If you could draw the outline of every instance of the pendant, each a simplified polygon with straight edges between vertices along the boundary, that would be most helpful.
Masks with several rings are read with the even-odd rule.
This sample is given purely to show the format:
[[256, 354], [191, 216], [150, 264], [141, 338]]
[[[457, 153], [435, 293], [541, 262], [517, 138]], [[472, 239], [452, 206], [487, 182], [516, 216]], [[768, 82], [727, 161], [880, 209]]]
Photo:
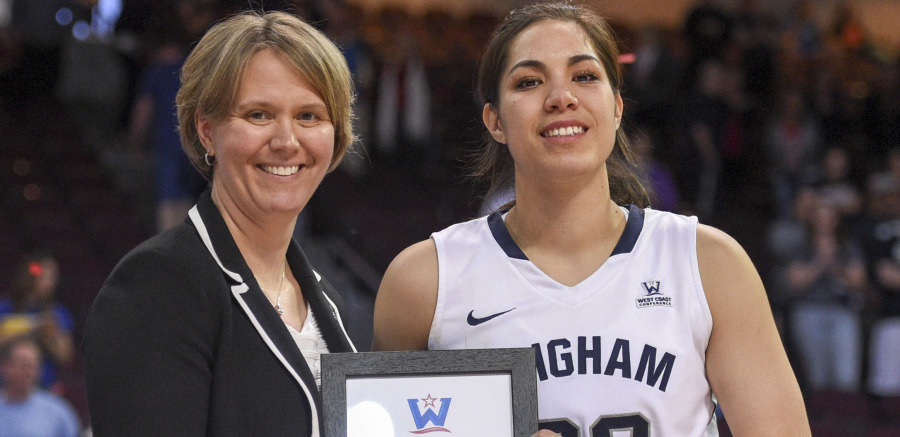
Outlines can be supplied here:
[[283, 315], [284, 313], [284, 309], [279, 305], [281, 304], [277, 304], [275, 308], [279, 315]]

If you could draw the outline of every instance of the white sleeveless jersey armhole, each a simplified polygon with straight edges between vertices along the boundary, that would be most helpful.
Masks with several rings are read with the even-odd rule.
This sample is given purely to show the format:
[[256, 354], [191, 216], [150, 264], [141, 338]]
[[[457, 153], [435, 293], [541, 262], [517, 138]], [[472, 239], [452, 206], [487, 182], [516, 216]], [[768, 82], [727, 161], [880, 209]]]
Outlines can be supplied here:
[[541, 422], [565, 421], [580, 430], [580, 437], [587, 437], [617, 426], [635, 426], [633, 436], [640, 436], [644, 421], [652, 436], [717, 436], [714, 399], [705, 374], [705, 353], [712, 328], [712, 318], [700, 280], [696, 247], [697, 218], [633, 207], [625, 209], [629, 217], [624, 234], [610, 258], [593, 274], [572, 288], [558, 283], [536, 268], [513, 242], [499, 213], [452, 226], [431, 236], [437, 248], [439, 285], [435, 313], [429, 336], [429, 349], [457, 349], [531, 347], [535, 350], [538, 379], [539, 415]]

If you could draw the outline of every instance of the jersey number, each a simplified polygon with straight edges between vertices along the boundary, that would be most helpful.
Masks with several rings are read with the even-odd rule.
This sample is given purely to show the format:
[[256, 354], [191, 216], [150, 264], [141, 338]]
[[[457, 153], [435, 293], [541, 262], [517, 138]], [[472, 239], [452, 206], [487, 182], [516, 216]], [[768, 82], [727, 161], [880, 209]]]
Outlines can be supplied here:
[[[629, 431], [631, 437], [649, 437], [650, 422], [639, 413], [633, 413], [625, 415], [615, 415], [603, 416], [598, 419], [591, 428], [591, 437], [612, 437], [614, 431]], [[565, 437], [580, 437], [580, 431], [578, 427], [570, 421], [565, 419], [556, 419], [558, 420], [543, 421], [539, 424], [539, 428], [549, 430], [557, 433]]]

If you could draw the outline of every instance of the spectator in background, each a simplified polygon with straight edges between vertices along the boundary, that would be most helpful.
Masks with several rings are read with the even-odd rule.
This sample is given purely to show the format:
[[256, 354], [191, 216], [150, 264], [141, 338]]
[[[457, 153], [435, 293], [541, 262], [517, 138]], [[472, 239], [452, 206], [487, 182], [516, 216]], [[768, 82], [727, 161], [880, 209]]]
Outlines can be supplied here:
[[808, 107], [800, 90], [786, 85], [780, 92], [778, 98], [778, 108], [766, 127], [767, 151], [772, 184], [775, 190], [776, 214], [789, 216], [791, 200], [796, 189], [802, 184], [806, 183], [811, 169], [820, 153], [820, 130], [815, 116]]
[[722, 51], [731, 37], [733, 23], [733, 19], [720, 5], [718, 0], [697, 0], [695, 4], [689, 9], [684, 21], [682, 31], [690, 51], [686, 77], [689, 87], [693, 85], [692, 81], [699, 76], [699, 69], [702, 64], [711, 60], [720, 60], [722, 56]]
[[[811, 214], [819, 200], [819, 195], [813, 187], [808, 185], [803, 185], [796, 190], [792, 199], [790, 213], [778, 216], [772, 221], [767, 233], [767, 244], [769, 253], [775, 258], [775, 265], [786, 266], [788, 260], [798, 248], [803, 246], [808, 239]], [[783, 299], [785, 296], [776, 296]], [[775, 288], [783, 289], [783, 286]]]
[[141, 153], [148, 133], [152, 135], [152, 154], [154, 162], [157, 200], [156, 213], [156, 231], [160, 232], [178, 224], [187, 217], [187, 213], [204, 187], [204, 181], [194, 169], [183, 152], [177, 126], [175, 98], [180, 85], [179, 74], [186, 56], [183, 46], [177, 39], [177, 32], [164, 29], [153, 34], [157, 40], [148, 66], [143, 72], [131, 112], [129, 127], [129, 141], [134, 152]]
[[[768, 197], [767, 191], [758, 194], [753, 192], [765, 187], [764, 176], [759, 175], [758, 164], [760, 154], [754, 146], [759, 143], [757, 111], [757, 100], [748, 94], [745, 81], [747, 76], [740, 49], [736, 44], [730, 44], [729, 52], [737, 59], [727, 61], [723, 73], [721, 92], [721, 98], [725, 105], [719, 135], [715, 142], [715, 150], [721, 166], [718, 187], [713, 209], [718, 216], [732, 212], [737, 207], [755, 200]], [[716, 217], [723, 222], [728, 222], [728, 218]]]
[[[816, 191], [813, 187], [805, 185], [800, 187], [794, 194], [790, 215], [778, 215], [768, 225], [766, 232], [765, 254], [770, 258], [770, 268], [765, 274], [764, 281], [768, 285], [767, 290], [773, 307], [773, 311], [781, 332], [790, 332], [790, 319], [786, 316], [789, 310], [792, 299], [792, 294], [789, 289], [785, 272], [799, 248], [804, 247], [809, 239], [809, 225], [812, 213], [820, 200]], [[787, 335], [785, 339], [786, 348], [793, 361], [797, 349], [791, 336]], [[795, 365], [795, 369], [801, 375], [799, 379], [805, 380], [802, 369]]]
[[814, 68], [823, 55], [824, 46], [823, 33], [815, 17], [815, 10], [810, 0], [795, 0], [790, 9], [790, 14], [786, 28], [781, 33], [780, 56], [776, 65], [777, 70], [785, 81], [793, 84], [802, 90], [810, 87], [809, 79]]
[[830, 94], [818, 109], [823, 120], [823, 133], [827, 143], [839, 140], [848, 151], [854, 161], [864, 161], [872, 157], [883, 158], [884, 149], [876, 150], [880, 133], [877, 85], [878, 77], [877, 71], [884, 67], [876, 60], [879, 51], [856, 10], [856, 2], [842, 0], [836, 4], [826, 35], [827, 55], [814, 74], [831, 76], [822, 78], [824, 83], [815, 92]]
[[634, 43], [634, 62], [625, 67], [625, 95], [630, 103], [625, 108], [626, 115], [636, 123], [655, 127], [663, 137], [669, 137], [671, 134], [669, 125], [679, 89], [683, 80], [683, 61], [676, 56], [671, 47], [664, 39], [663, 29], [653, 26], [646, 26], [638, 30]]
[[416, 31], [420, 30], [405, 10], [388, 8], [382, 13], [395, 31], [387, 33], [378, 55], [380, 60], [378, 85], [375, 110], [375, 144], [380, 156], [397, 158], [399, 162], [414, 168], [422, 168], [423, 159], [434, 165], [436, 156], [431, 149], [432, 133], [431, 108], [431, 95], [427, 73], [421, 53], [421, 37]]
[[80, 432], [80, 422], [73, 408], [62, 398], [52, 393], [40, 389], [38, 384], [40, 372], [41, 350], [37, 343], [28, 336], [18, 336], [0, 347], [0, 418], [0, 437], [77, 437]]
[[692, 153], [682, 157], [679, 167], [686, 176], [682, 191], [686, 202], [693, 206], [693, 212], [703, 221], [708, 219], [713, 215], [721, 181], [723, 164], [721, 151], [727, 118], [730, 113], [728, 103], [724, 97], [728, 78], [728, 71], [720, 60], [708, 60], [699, 67], [696, 88], [687, 101], [686, 113], [687, 121], [683, 127]]
[[790, 321], [792, 339], [799, 353], [809, 389], [813, 391], [834, 390], [853, 392], [858, 390], [861, 377], [863, 342], [861, 312], [865, 304], [867, 283], [862, 252], [856, 241], [843, 232], [840, 211], [833, 205], [821, 200], [812, 210], [809, 222], [809, 234], [805, 245], [795, 252], [786, 269], [786, 284], [792, 299]]
[[478, 39], [487, 37], [481, 35], [475, 18], [454, 17], [449, 11], [428, 11], [420, 20], [424, 25], [422, 48], [432, 100], [431, 104], [435, 115], [432, 120], [432, 135], [431, 142], [435, 157], [442, 162], [431, 170], [446, 180], [450, 180], [455, 165], [464, 160], [471, 149], [467, 146], [476, 144], [478, 139], [471, 115], [474, 101], [470, 92], [460, 92], [471, 88], [472, 73], [477, 65], [477, 57], [470, 57], [467, 51], [466, 38]]
[[36, 251], [22, 258], [8, 297], [0, 298], [0, 346], [6, 341], [21, 335], [28, 335], [35, 339], [40, 346], [45, 357], [42, 363], [40, 383], [40, 387], [60, 392], [62, 388], [56, 387], [58, 370], [72, 363], [74, 352], [72, 332], [73, 318], [69, 310], [57, 300], [56, 292], [59, 280], [59, 268], [57, 260], [48, 252]]
[[364, 175], [369, 164], [363, 145], [372, 144], [370, 131], [372, 115], [371, 103], [374, 85], [374, 63], [372, 50], [362, 36], [363, 12], [359, 5], [352, 5], [345, 1], [322, 2], [322, 10], [327, 18], [323, 24], [323, 31], [337, 44], [347, 61], [354, 83], [357, 94], [355, 109], [354, 128], [360, 142], [353, 145], [342, 162], [340, 168], [355, 176]]
[[743, 76], [743, 81], [749, 99], [753, 100], [753, 106], [767, 106], [772, 99], [776, 77], [776, 43], [773, 37], [778, 34], [776, 30], [776, 19], [759, 0], [741, 0], [734, 18], [732, 39], [740, 52]]
[[861, 211], [863, 201], [861, 192], [851, 178], [851, 162], [848, 152], [840, 146], [831, 146], [825, 152], [821, 160], [821, 164], [817, 166], [816, 172], [813, 183], [822, 198], [836, 207], [842, 217], [854, 219]]
[[900, 316], [900, 182], [890, 171], [872, 175], [867, 186], [868, 201], [868, 216], [866, 222], [861, 225], [868, 274], [876, 293], [876, 319], [872, 325], [869, 349], [869, 367], [867, 385], [868, 392], [874, 396], [879, 407], [883, 398], [900, 398]]
[[[140, 77], [146, 52], [145, 41], [151, 34], [155, 24], [161, 22], [170, 20], [172, 15], [168, 10], [163, 12], [159, 10], [168, 2], [151, 2], [147, 0], [121, 0], [121, 10], [114, 26], [113, 36], [116, 41], [116, 51], [126, 71], [126, 90], [123, 104], [127, 108], [132, 107], [138, 81]], [[129, 111], [123, 111], [119, 121], [122, 127], [126, 127], [129, 121]]]
[[12, 36], [17, 43], [20, 51], [17, 61], [17, 68], [14, 74], [14, 100], [19, 103], [32, 102], [36, 104], [45, 104], [46, 100], [53, 97], [60, 71], [62, 45], [68, 28], [58, 25], [55, 18], [57, 11], [69, 5], [69, 0], [44, 0], [40, 1], [12, 0], [11, 28]]

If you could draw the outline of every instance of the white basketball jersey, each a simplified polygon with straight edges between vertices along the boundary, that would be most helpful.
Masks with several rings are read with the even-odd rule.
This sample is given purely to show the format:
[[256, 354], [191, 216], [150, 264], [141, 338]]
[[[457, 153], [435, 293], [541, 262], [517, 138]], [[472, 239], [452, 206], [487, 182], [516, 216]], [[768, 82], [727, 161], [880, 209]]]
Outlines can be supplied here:
[[713, 323], [699, 276], [696, 249], [697, 218], [630, 206], [625, 230], [609, 259], [589, 277], [572, 288], [556, 282], [534, 266], [512, 239], [499, 213], [455, 225], [432, 235], [438, 253], [439, 281], [437, 304], [429, 338], [429, 349], [463, 349], [531, 347], [536, 351], [540, 427], [557, 431], [565, 437], [650, 436], [716, 436], [715, 405], [705, 371], [705, 354]]

